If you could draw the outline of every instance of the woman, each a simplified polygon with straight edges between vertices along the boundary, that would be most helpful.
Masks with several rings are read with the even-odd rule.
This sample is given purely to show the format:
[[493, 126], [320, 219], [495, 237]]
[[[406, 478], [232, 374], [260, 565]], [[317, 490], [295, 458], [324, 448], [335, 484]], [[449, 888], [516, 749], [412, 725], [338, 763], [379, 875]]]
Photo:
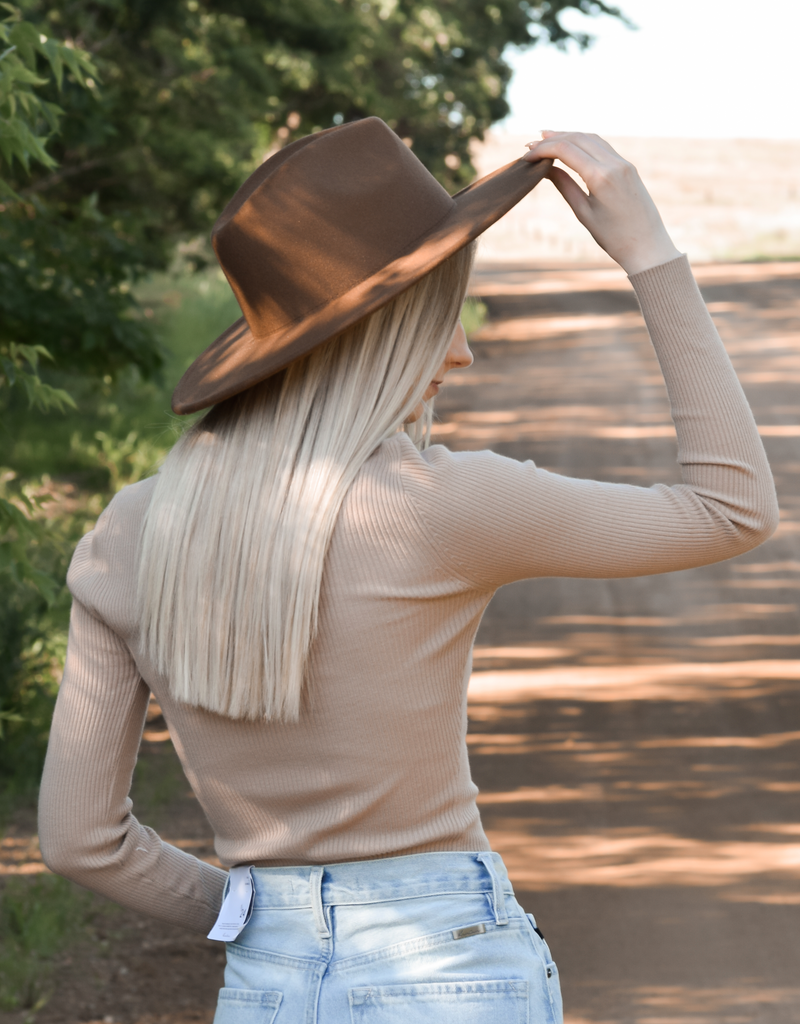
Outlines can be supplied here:
[[[526, 155], [451, 199], [380, 120], [368, 119], [302, 139], [270, 159], [241, 188], [215, 226], [214, 245], [245, 316], [199, 357], [179, 385], [172, 405], [179, 414], [214, 406], [176, 445], [158, 476], [120, 492], [76, 552], [68, 581], [75, 599], [69, 650], [42, 786], [40, 832], [43, 855], [50, 868], [140, 911], [231, 941], [215, 1022], [557, 1022], [562, 1019], [557, 970], [536, 926], [515, 901], [505, 868], [482, 831], [466, 754], [466, 693], [471, 647], [482, 612], [498, 586], [532, 576], [617, 577], [672, 571], [731, 557], [762, 543], [776, 527], [777, 512], [770, 472], [750, 410], [683, 257], [678, 254], [634, 169], [596, 136], [548, 132]], [[451, 453], [439, 445], [423, 450], [433, 398], [450, 370], [472, 362], [458, 318], [470, 271], [473, 239], [547, 174], [598, 242], [632, 277], [673, 402], [683, 483], [645, 488], [566, 478], [486, 452]], [[215, 830], [217, 853], [231, 876], [168, 845], [134, 819], [127, 796], [150, 690], [159, 700], [187, 776]], [[589, 193], [551, 163], [556, 157], [579, 173]]]

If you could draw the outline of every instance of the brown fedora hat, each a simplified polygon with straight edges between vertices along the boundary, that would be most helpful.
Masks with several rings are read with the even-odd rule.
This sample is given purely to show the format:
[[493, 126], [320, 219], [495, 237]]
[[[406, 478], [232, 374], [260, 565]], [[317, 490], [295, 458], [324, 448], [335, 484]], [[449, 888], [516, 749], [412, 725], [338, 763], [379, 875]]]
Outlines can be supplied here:
[[475, 238], [516, 204], [544, 177], [553, 161], [515, 160], [451, 197], [391, 129], [379, 118], [372, 117], [312, 134], [289, 145], [264, 162], [239, 189], [214, 226], [211, 237], [215, 252], [244, 314], [193, 362], [173, 393], [172, 408], [178, 415], [195, 412], [228, 398], [265, 379], [393, 299], [452, 254]]

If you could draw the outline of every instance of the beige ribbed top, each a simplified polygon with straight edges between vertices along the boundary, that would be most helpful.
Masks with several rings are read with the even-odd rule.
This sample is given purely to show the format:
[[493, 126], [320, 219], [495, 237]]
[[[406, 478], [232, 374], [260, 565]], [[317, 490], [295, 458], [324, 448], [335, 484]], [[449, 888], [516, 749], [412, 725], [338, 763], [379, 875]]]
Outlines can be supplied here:
[[133, 817], [128, 793], [151, 689], [161, 705], [184, 770], [216, 834], [216, 848], [222, 863], [323, 863], [430, 851], [487, 849], [466, 753], [466, 693], [473, 639], [485, 607], [499, 585], [534, 576], [624, 577], [678, 570], [728, 558], [762, 543], [777, 526], [777, 508], [771, 475], [751, 412], [683, 257], [632, 277], [666, 379], [676, 426], [683, 484], [648, 488], [568, 478], [488, 452], [453, 453], [438, 445], [421, 454], [402, 433], [383, 443], [364, 466], [341, 510], [326, 564], [318, 630], [308, 673], [308, 706], [297, 724], [254, 724], [225, 718], [177, 703], [140, 647], [134, 608], [140, 524], [153, 488], [151, 479], [119, 493], [75, 552], [68, 581], [75, 598], [66, 668], [57, 704], [41, 791], [40, 836], [44, 860], [54, 871], [145, 913], [206, 933], [216, 917], [226, 873], [164, 843]]

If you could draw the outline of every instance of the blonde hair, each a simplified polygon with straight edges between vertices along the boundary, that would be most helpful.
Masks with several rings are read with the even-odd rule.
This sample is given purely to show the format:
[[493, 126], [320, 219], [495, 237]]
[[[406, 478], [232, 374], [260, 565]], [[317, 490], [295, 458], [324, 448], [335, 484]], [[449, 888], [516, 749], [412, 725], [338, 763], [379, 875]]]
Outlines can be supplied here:
[[[214, 407], [176, 443], [159, 474], [144, 523], [139, 578], [139, 611], [145, 649], [177, 700], [234, 718], [298, 720], [306, 665], [318, 622], [318, 606], [325, 557], [342, 502], [357, 473], [379, 444], [405, 425], [445, 357], [466, 292], [474, 248], [472, 244], [449, 258], [394, 300], [273, 377]], [[419, 448], [428, 444], [432, 411], [429, 407], [407, 430]]]

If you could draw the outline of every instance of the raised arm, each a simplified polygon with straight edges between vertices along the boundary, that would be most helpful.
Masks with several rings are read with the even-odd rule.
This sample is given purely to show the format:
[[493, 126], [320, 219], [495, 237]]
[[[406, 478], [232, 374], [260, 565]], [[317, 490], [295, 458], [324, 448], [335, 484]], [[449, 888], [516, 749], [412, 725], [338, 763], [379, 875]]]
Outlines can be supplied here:
[[448, 567], [476, 585], [490, 589], [518, 579], [537, 576], [626, 577], [684, 569], [733, 557], [765, 541], [778, 525], [778, 510], [771, 473], [752, 413], [684, 257], [678, 254], [635, 169], [597, 137], [547, 132], [544, 140], [531, 149], [531, 158], [557, 157], [580, 173], [589, 188], [588, 196], [567, 173], [555, 167], [550, 174], [571, 207], [601, 245], [627, 270], [641, 306], [665, 378], [677, 434], [682, 484], [649, 488], [569, 478], [490, 453], [450, 453], [437, 445], [415, 462], [408, 460], [407, 484]]

